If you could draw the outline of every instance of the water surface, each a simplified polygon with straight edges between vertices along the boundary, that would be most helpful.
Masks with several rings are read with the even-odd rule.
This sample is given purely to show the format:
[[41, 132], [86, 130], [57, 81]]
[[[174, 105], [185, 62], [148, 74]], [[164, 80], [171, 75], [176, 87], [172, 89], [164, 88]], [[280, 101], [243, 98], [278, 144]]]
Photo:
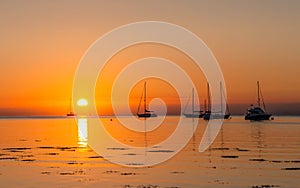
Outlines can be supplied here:
[[[84, 132], [79, 131], [74, 119], [70, 118], [0, 118], [0, 187], [80, 187], [84, 186], [93, 187], [232, 187], [299, 187], [300, 181], [300, 117], [275, 117], [274, 121], [254, 122], [244, 121], [242, 116], [234, 116], [231, 120], [225, 120], [222, 128], [212, 146], [203, 153], [198, 153], [198, 147], [207, 123], [201, 119], [196, 126], [191, 119], [186, 119], [186, 126], [195, 126], [197, 130], [186, 147], [172, 158], [164, 163], [155, 166], [139, 168], [135, 167], [125, 167], [111, 163], [95, 152], [87, 144], [87, 136]], [[103, 118], [108, 131], [118, 140], [136, 147], [152, 146], [152, 150], [145, 151], [145, 155], [150, 152], [174, 152], [157, 148], [156, 144], [167, 138], [175, 130], [179, 117], [171, 117], [166, 119], [160, 129], [155, 134], [151, 132], [144, 134], [130, 133], [123, 129], [115, 118]], [[106, 148], [114, 152], [124, 152], [128, 155], [138, 155], [122, 148]]]

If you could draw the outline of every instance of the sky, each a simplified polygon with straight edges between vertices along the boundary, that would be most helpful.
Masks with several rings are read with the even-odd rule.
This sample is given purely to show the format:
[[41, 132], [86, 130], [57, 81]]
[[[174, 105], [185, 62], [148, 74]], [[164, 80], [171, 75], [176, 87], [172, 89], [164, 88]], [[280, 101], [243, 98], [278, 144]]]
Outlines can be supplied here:
[[[177, 0], [153, 1], [93, 1], [65, 0], [61, 1], [15, 0], [0, 0], [0, 89], [0, 115], [63, 115], [68, 112], [75, 73], [81, 59], [89, 47], [99, 38], [113, 29], [123, 25], [140, 21], [162, 21], [172, 23], [183, 27], [194, 33], [205, 42], [216, 58], [222, 70], [226, 84], [228, 102], [233, 112], [239, 114], [243, 114], [247, 105], [256, 102], [256, 80], [260, 81], [265, 101], [269, 106], [268, 110], [280, 114], [300, 114], [300, 56], [299, 52], [300, 46], [300, 1], [278, 1], [274, 0], [258, 1], [181, 1]], [[107, 90], [98, 86], [103, 82], [106, 87], [110, 87], [113, 79], [123, 62], [129, 62], [138, 58], [153, 55], [169, 58], [183, 66], [190, 60], [180, 52], [168, 47], [146, 44], [142, 46], [134, 46], [115, 56], [111, 61], [111, 74], [100, 76], [95, 92], [100, 101], [97, 108], [106, 115], [110, 113]], [[164, 99], [170, 111], [178, 113], [178, 100], [176, 93], [164, 82], [152, 80], [153, 84], [149, 91], [150, 99], [159, 96]], [[206, 83], [201, 74], [196, 84], [201, 103], [206, 94]], [[131, 95], [132, 99], [132, 111], [141, 92], [142, 81], [140, 81]], [[162, 85], [170, 89], [160, 89]], [[193, 71], [188, 70], [192, 75]]]

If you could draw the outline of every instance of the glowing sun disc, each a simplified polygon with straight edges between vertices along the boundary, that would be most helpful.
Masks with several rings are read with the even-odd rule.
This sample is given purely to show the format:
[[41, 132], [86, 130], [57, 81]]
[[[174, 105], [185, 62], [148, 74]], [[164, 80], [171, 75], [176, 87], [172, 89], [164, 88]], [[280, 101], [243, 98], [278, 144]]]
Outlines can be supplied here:
[[77, 105], [80, 106], [87, 106], [88, 105], [88, 101], [85, 99], [80, 99], [77, 101]]

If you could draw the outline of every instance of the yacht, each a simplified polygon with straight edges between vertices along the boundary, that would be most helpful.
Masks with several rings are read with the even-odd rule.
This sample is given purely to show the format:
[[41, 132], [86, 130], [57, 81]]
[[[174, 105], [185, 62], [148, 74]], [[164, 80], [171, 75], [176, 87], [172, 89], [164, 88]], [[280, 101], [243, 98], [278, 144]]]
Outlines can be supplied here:
[[[137, 116], [140, 117], [148, 118], [151, 117], [157, 117], [157, 114], [154, 113], [154, 111], [147, 110], [146, 91], [146, 82], [144, 82], [144, 91], [141, 97], [138, 108]], [[140, 111], [140, 109], [142, 98], [145, 100], [143, 100], [144, 104], [144, 108], [142, 113], [138, 112]]]
[[[262, 94], [260, 88], [259, 81], [257, 81], [257, 89], [258, 87], [257, 93], [258, 95], [257, 106], [254, 106], [253, 103], [249, 109], [247, 109], [247, 112], [245, 116], [245, 120], [259, 121], [262, 120], [269, 120], [272, 115], [273, 114], [267, 113], [265, 105]], [[261, 99], [262, 101], [263, 105], [263, 109], [261, 106]]]

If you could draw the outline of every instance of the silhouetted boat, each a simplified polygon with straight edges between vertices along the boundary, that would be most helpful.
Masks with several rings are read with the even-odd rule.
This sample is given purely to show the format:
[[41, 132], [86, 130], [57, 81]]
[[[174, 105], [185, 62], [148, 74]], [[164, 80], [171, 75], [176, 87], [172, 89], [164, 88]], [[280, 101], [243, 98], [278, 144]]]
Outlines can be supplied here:
[[[141, 97], [138, 108], [137, 115], [139, 117], [149, 118], [150, 117], [157, 117], [157, 113], [156, 115], [153, 111], [147, 110], [146, 92], [146, 82], [144, 82], [144, 91], [142, 96]], [[144, 111], [143, 113], [139, 113], [141, 104], [142, 98], [144, 98]]]
[[67, 116], [70, 116], [68, 117], [72, 116], [76, 116], [76, 114], [71, 111], [72, 112], [67, 113]]
[[188, 118], [202, 118], [204, 114], [204, 112], [199, 110], [200, 111], [196, 111], [194, 108], [194, 87], [192, 90], [192, 113], [183, 113], [184, 116]]
[[77, 115], [72, 111], [72, 102], [70, 99], [69, 113], [65, 114], [69, 117], [73, 117]]
[[223, 103], [223, 98], [224, 92], [222, 87], [222, 83], [220, 81], [220, 90], [221, 108], [221, 112], [214, 112], [212, 113], [210, 109], [210, 103], [211, 105], [210, 98], [210, 94], [209, 85], [207, 82], [208, 94], [208, 112], [207, 110], [203, 117], [204, 120], [215, 119], [229, 119], [231, 118], [231, 114], [230, 114], [228, 105], [226, 102], [226, 107], [225, 112], [224, 114]]
[[[258, 106], [254, 107], [256, 106], [251, 105], [251, 108], [247, 109], [247, 112], [245, 116], [245, 120], [251, 120], [256, 121], [265, 120], [269, 120], [272, 114], [266, 112], [266, 109], [262, 94], [260, 88], [259, 81], [257, 81], [257, 85], [258, 89], [257, 93], [258, 95], [258, 101], [257, 99]], [[262, 110], [260, 101], [262, 99], [263, 104], [263, 108]]]

